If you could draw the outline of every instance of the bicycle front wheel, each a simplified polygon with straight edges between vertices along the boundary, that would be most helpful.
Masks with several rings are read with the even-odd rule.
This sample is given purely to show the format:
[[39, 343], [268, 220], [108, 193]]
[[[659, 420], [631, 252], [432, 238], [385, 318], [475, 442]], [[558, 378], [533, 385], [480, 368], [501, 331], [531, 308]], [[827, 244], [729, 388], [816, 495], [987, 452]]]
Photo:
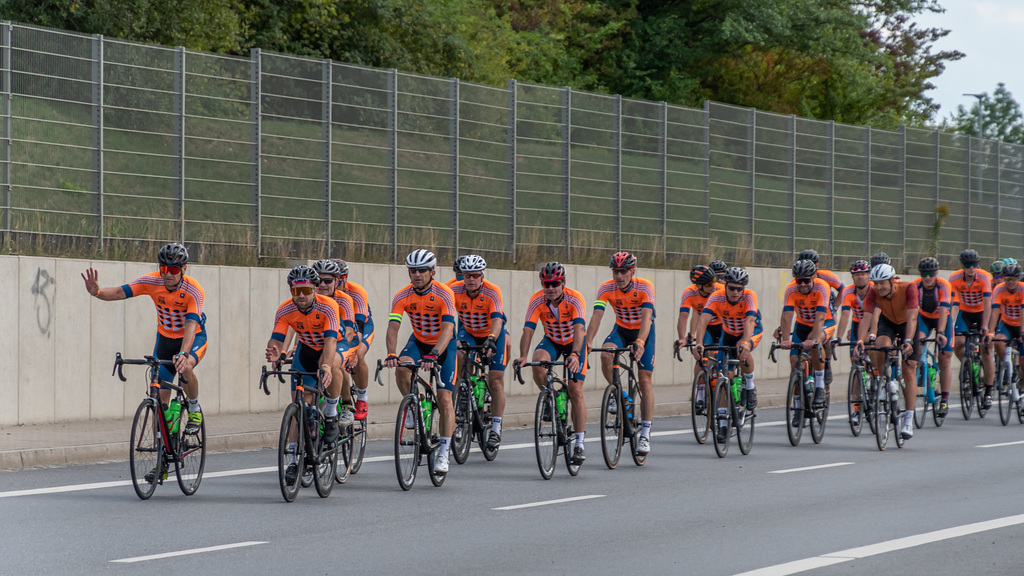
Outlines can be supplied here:
[[745, 405], [743, 406], [736, 406], [736, 418], [735, 425], [737, 433], [737, 439], [741, 454], [746, 455], [750, 453], [753, 443], [755, 416], [754, 412], [746, 409]]
[[[401, 488], [406, 491], [412, 487], [415, 480], [417, 468], [420, 461], [420, 445], [421, 439], [419, 434], [420, 422], [419, 402], [412, 396], [405, 396], [399, 406], [394, 437], [395, 447], [395, 462], [397, 479]], [[407, 427], [406, 422], [412, 427]]]
[[694, 377], [691, 393], [691, 417], [693, 432], [698, 444], [705, 444], [709, 431], [708, 407], [711, 402], [708, 383], [708, 376], [707, 372], [703, 370], [699, 370]]
[[553, 474], [557, 457], [558, 440], [555, 426], [554, 417], [556, 410], [553, 394], [548, 390], [542, 390], [538, 396], [535, 414], [535, 448], [538, 465], [542, 478], [549, 480]]
[[714, 447], [718, 457], [723, 458], [727, 455], [730, 435], [733, 424], [732, 416], [734, 407], [732, 399], [730, 382], [725, 378], [718, 378], [715, 385], [715, 396], [712, 411], [714, 415]]
[[332, 491], [336, 479], [337, 471], [339, 447], [337, 443], [327, 443], [323, 441], [322, 436], [313, 442], [314, 453], [316, 457], [316, 463], [314, 469], [314, 486], [318, 495], [322, 498], [327, 498]]
[[891, 409], [894, 415], [892, 419], [893, 432], [898, 448], [902, 448], [906, 440], [902, 434], [903, 419], [911, 416], [904, 409], [907, 405], [905, 384], [902, 380], [897, 383], [897, 395], [896, 399], [892, 401]]
[[451, 451], [455, 462], [462, 466], [467, 460], [471, 446], [473, 430], [473, 412], [475, 408], [474, 396], [469, 384], [465, 379], [460, 379], [455, 386], [454, 404], [455, 410], [455, 427], [451, 440]]
[[[206, 446], [205, 420], [199, 424], [199, 431], [194, 435], [186, 435], [182, 429], [179, 432], [177, 445], [181, 448], [180, 460], [176, 463], [176, 474], [178, 483], [181, 490], [185, 495], [193, 495], [201, 482], [205, 466]], [[186, 422], [188, 417], [183, 417], [181, 421]]]
[[621, 394], [617, 385], [609, 384], [602, 395], [600, 425], [602, 452], [606, 466], [610, 469], [615, 469], [619, 461], [623, 444], [623, 421], [620, 416], [623, 410], [616, 409], [612, 411], [613, 407], [617, 408]]
[[969, 361], [965, 361], [961, 367], [959, 378], [960, 388], [960, 401], [962, 413], [965, 420], [970, 420], [972, 414], [974, 402], [974, 396], [972, 384], [973, 364]]
[[355, 440], [353, 436], [354, 424], [353, 425], [343, 428], [344, 432], [339, 440], [337, 447], [337, 462], [335, 470], [335, 480], [338, 484], [342, 484], [346, 483], [352, 472], [352, 467], [355, 445]]
[[[573, 463], [573, 451], [575, 444], [575, 432], [572, 421], [573, 407], [572, 399], [566, 394], [566, 413], [559, 416], [564, 419], [565, 439], [565, 443], [563, 446], [563, 450], [566, 467], [571, 476], [577, 476], [582, 465], [578, 463]], [[623, 403], [619, 402], [620, 406]]]
[[790, 377], [787, 392], [785, 419], [786, 419], [787, 434], [792, 446], [797, 446], [801, 439], [804, 422], [803, 411], [803, 393], [802, 389], [804, 377], [801, 371], [793, 371]]
[[1003, 369], [1001, 366], [997, 373], [1000, 380], [997, 385], [998, 393], [998, 404], [1001, 424], [1006, 427], [1010, 421], [1013, 402], [1010, 395], [1010, 386], [1008, 383], [1010, 375], [1006, 374], [1004, 379]]
[[812, 439], [815, 444], [820, 444], [823, 438], [827, 422], [830, 405], [830, 391], [826, 385], [825, 398], [825, 405], [820, 409], [812, 409], [812, 416], [810, 419], [810, 426]]
[[891, 405], [889, 398], [888, 384], [884, 381], [878, 381], [874, 397], [873, 414], [875, 421], [875, 429], [876, 443], [880, 451], [884, 451], [887, 446], [889, 428], [891, 417], [890, 413]]
[[[279, 456], [279, 481], [283, 497], [287, 503], [294, 501], [300, 486], [299, 476], [304, 472], [304, 455], [303, 436], [301, 432], [302, 421], [298, 406], [293, 402], [287, 406], [285, 410], [280, 431], [278, 452]], [[290, 475], [289, 468], [293, 466], [295, 467]]]
[[164, 447], [160, 437], [160, 422], [156, 419], [161, 417], [152, 400], [146, 399], [138, 407], [133, 420], [130, 439], [130, 468], [134, 491], [141, 500], [148, 500], [154, 492], [157, 484], [161, 482], [163, 473]]
[[629, 436], [631, 452], [634, 463], [638, 466], [642, 466], [646, 463], [647, 453], [641, 454], [637, 452], [637, 448], [642, 430], [642, 408], [644, 399], [643, 394], [636, 382], [630, 382], [630, 396], [632, 399], [632, 414], [628, 416], [632, 430]]
[[356, 474], [361, 467], [364, 458], [367, 435], [366, 422], [365, 418], [360, 420], [355, 420], [353, 424], [353, 434], [352, 451], [350, 469], [350, 474]]
[[927, 363], [921, 362], [918, 369], [917, 376], [917, 395], [915, 399], [914, 422], [915, 429], [922, 429], [926, 420], [928, 406], [927, 397], [928, 390], [931, 388], [931, 383], [927, 381], [929, 372]]
[[861, 370], [854, 368], [850, 372], [848, 384], [848, 391], [847, 400], [849, 424], [852, 433], [854, 437], [858, 437], [862, 431], [864, 412], [863, 408], [865, 395], [864, 383]]

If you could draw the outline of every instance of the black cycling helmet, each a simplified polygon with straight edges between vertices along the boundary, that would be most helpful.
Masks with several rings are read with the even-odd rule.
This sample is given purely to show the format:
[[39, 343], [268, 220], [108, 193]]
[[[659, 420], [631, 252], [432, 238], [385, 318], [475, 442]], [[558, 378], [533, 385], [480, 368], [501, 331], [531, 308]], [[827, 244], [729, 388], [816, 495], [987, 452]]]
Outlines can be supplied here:
[[878, 252], [872, 256], [870, 260], [870, 264], [872, 268], [880, 264], [891, 264], [890, 257], [884, 252]]
[[454, 273], [458, 275], [462, 273], [462, 265], [464, 260], [467, 256], [460, 256], [455, 259], [453, 266]]
[[806, 249], [801, 251], [796, 260], [809, 260], [816, 264], [819, 262], [819, 255], [816, 250], [810, 249]]
[[341, 259], [333, 259], [335, 263], [339, 266], [340, 273], [339, 274], [339, 278], [347, 278], [349, 274], [349, 268], [347, 262]]
[[870, 272], [870, 266], [868, 261], [864, 260], [855, 260], [850, 266], [850, 273]]
[[564, 282], [566, 276], [564, 266], [557, 262], [548, 262], [541, 268], [539, 275], [541, 282], [552, 282], [559, 281]]
[[329, 259], [323, 259], [314, 263], [312, 267], [313, 269], [319, 276], [328, 275], [336, 277], [341, 277], [341, 272], [340, 267], [335, 260]]
[[919, 273], [930, 272], [934, 272], [938, 271], [939, 267], [939, 263], [937, 259], [933, 257], [926, 257], [921, 259], [918, 266]]
[[994, 276], [998, 276], [1003, 275], [1003, 271], [1007, 263], [1002, 260], [996, 260], [991, 264], [989, 269], [990, 273]]
[[712, 260], [708, 265], [715, 273], [717, 277], [725, 273], [729, 267], [726, 263], [720, 260]]
[[287, 276], [287, 281], [290, 287], [294, 282], [310, 282], [315, 285], [317, 285], [321, 282], [318, 274], [311, 266], [301, 265], [292, 269]]
[[797, 279], [814, 278], [816, 274], [817, 270], [815, 263], [809, 260], [799, 260], [793, 265], [792, 269], [793, 277]]
[[962, 265], [972, 264], [976, 266], [980, 261], [980, 256], [976, 250], [970, 249], [966, 249], [960, 253], [960, 261]]
[[187, 250], [184, 245], [176, 242], [164, 245], [160, 250], [158, 254], [158, 261], [161, 266], [183, 266], [187, 264], [189, 259], [189, 255]]
[[618, 252], [612, 255], [610, 259], [609, 266], [611, 268], [636, 268], [637, 258], [631, 253], [623, 251], [624, 252]]
[[713, 270], [709, 267], [705, 265], [695, 265], [690, 272], [690, 280], [694, 285], [701, 286], [713, 283], [716, 279], [716, 276]]
[[745, 287], [749, 282], [749, 275], [745, 269], [741, 267], [731, 267], [726, 270], [724, 280], [728, 283], [739, 284]]
[[1004, 265], [1003, 272], [1003, 276], [1006, 277], [1020, 278], [1022, 273], [1021, 265], [1015, 263], [1013, 264], [1008, 264]]

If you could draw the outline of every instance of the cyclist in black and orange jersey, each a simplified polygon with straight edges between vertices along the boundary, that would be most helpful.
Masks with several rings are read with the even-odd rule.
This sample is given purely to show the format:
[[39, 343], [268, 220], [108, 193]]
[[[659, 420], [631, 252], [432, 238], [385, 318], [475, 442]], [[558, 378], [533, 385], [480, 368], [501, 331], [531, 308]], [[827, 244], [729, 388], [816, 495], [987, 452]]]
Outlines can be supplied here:
[[[1008, 342], [1012, 341], [1020, 353], [1024, 351], [1020, 342], [1022, 318], [1022, 307], [1024, 307], [1024, 290], [1021, 285], [1022, 268], [1016, 263], [1004, 265], [1002, 270], [1004, 282], [995, 288], [993, 292], [991, 307], [992, 311], [986, 341], [995, 343], [995, 353], [1002, 358], [1004, 366], [1009, 365], [1011, 358], [1011, 351]], [[1019, 394], [1016, 386], [1010, 386], [1012, 401], [1019, 401]], [[1024, 368], [1024, 352], [1020, 357]]]
[[811, 351], [811, 363], [814, 373], [815, 391], [813, 400], [815, 407], [823, 407], [825, 399], [825, 365], [824, 358], [819, 357], [818, 350], [811, 348], [817, 343], [823, 346], [831, 338], [835, 330], [835, 321], [829, 306], [829, 285], [823, 280], [816, 277], [816, 266], [811, 260], [798, 260], [792, 267], [794, 280], [786, 287], [780, 328], [776, 329], [775, 336], [781, 340], [780, 347], [791, 350], [791, 369], [795, 369], [798, 351], [795, 346], [800, 346]]
[[[544, 336], [534, 351], [533, 361], [549, 361], [564, 357], [569, 375], [568, 389], [572, 404], [572, 419], [576, 436], [572, 462], [578, 464], [585, 460], [584, 442], [586, 419], [586, 407], [582, 389], [587, 370], [585, 322], [585, 302], [582, 294], [565, 286], [565, 269], [559, 262], [547, 262], [538, 274], [544, 289], [535, 292], [530, 298], [520, 344], [520, 356], [516, 361], [521, 365], [525, 363], [532, 338], [539, 322], [543, 325]], [[533, 368], [533, 379], [538, 388], [542, 388], [546, 378], [546, 371], [540, 366]]]
[[[440, 421], [440, 444], [434, 464], [434, 474], [441, 475], [448, 473], [450, 442], [455, 423], [452, 394], [454, 383], [457, 350], [454, 335], [456, 309], [453, 292], [449, 287], [435, 280], [436, 258], [432, 252], [420, 248], [407, 255], [406, 264], [411, 283], [394, 294], [386, 338], [387, 357], [384, 364], [393, 369], [400, 363], [418, 362], [421, 369], [429, 372], [436, 364], [441, 371], [436, 391]], [[400, 354], [396, 354], [399, 329], [404, 313], [408, 313], [413, 332]], [[402, 395], [410, 393], [413, 372], [406, 368], [398, 368], [395, 381]], [[408, 416], [404, 425], [410, 428], [415, 425]]]
[[333, 259], [339, 266], [340, 274], [337, 278], [337, 288], [351, 297], [355, 306], [355, 314], [354, 319], [356, 328], [359, 333], [359, 344], [356, 348], [356, 358], [353, 374], [355, 402], [355, 419], [363, 419], [367, 418], [368, 405], [367, 387], [369, 382], [369, 367], [364, 357], [373, 340], [374, 328], [368, 293], [362, 286], [349, 280], [349, 267], [345, 261], [340, 259]]
[[188, 404], [189, 415], [185, 430], [187, 435], [193, 436], [199, 432], [203, 417], [198, 399], [199, 385], [194, 369], [203, 358], [207, 349], [206, 315], [203, 311], [205, 293], [200, 284], [193, 278], [185, 275], [189, 258], [188, 250], [181, 243], [170, 243], [163, 246], [158, 254], [159, 271], [145, 275], [128, 284], [115, 287], [99, 288], [98, 272], [90, 267], [82, 276], [89, 294], [103, 301], [114, 301], [144, 295], [151, 297], [157, 309], [158, 331], [153, 356], [163, 360], [173, 360], [174, 367], [161, 366], [159, 370], [161, 382], [161, 403], [166, 404], [171, 400], [171, 391], [163, 383], [172, 383], [176, 373], [182, 375], [182, 385]]
[[728, 264], [723, 261], [717, 259], [710, 262], [708, 266], [714, 273], [716, 277], [718, 283], [723, 283], [726, 272], [729, 268]]
[[[991, 308], [991, 277], [988, 272], [979, 268], [980, 255], [972, 249], [965, 249], [959, 257], [963, 268], [953, 273], [949, 279], [953, 293], [952, 314], [955, 319], [954, 329], [955, 339], [954, 351], [959, 360], [963, 360], [967, 332], [972, 329], [986, 334], [989, 323]], [[994, 376], [994, 360], [991, 347], [983, 346], [981, 352], [986, 390], [983, 406], [987, 409], [991, 407], [991, 392]]]
[[[340, 315], [341, 331], [337, 340], [337, 353], [342, 356], [343, 369], [354, 365], [357, 360], [357, 352], [359, 345], [359, 335], [356, 331], [355, 318], [355, 304], [352, 297], [337, 287], [341, 271], [340, 267], [333, 259], [323, 259], [314, 263], [313, 268], [321, 279], [317, 289], [317, 293], [333, 297], [338, 306]], [[341, 391], [342, 410], [339, 420], [343, 424], [352, 421], [355, 417], [355, 410], [352, 400], [352, 393], [348, 377], [342, 372], [336, 375], [341, 377], [342, 386]]]
[[[487, 263], [480, 255], [467, 255], [461, 259], [460, 267], [463, 280], [451, 284], [459, 319], [458, 340], [474, 345], [485, 345], [484, 357], [489, 359], [487, 384], [491, 397], [492, 423], [486, 441], [487, 449], [494, 450], [500, 446], [501, 436], [501, 426], [505, 405], [504, 376], [510, 350], [508, 341], [510, 337], [506, 328], [502, 294], [499, 287], [484, 279]], [[461, 362], [463, 355], [460, 351], [459, 356]]]
[[[606, 307], [610, 305], [615, 314], [615, 325], [604, 341], [604, 348], [633, 347], [633, 355], [638, 364], [638, 381], [642, 394], [641, 410], [642, 426], [637, 448], [637, 454], [648, 454], [650, 449], [650, 433], [654, 407], [653, 388], [653, 370], [655, 362], [655, 333], [654, 286], [650, 281], [635, 276], [636, 257], [628, 252], [617, 252], [611, 258], [609, 264], [613, 277], [599, 286], [590, 323], [587, 327], [587, 337], [588, 347], [593, 346]], [[613, 354], [603, 353], [601, 357], [603, 375], [610, 384], [613, 377]]]
[[926, 257], [919, 262], [918, 269], [921, 277], [912, 280], [917, 286], [919, 301], [918, 328], [918, 338], [926, 338], [934, 329], [940, 352], [938, 359], [940, 375], [941, 398], [935, 410], [938, 416], [945, 416], [948, 412], [948, 400], [951, 386], [952, 374], [950, 363], [953, 352], [953, 321], [950, 315], [952, 288], [948, 281], [937, 276], [939, 265], [938, 260], [932, 257]]

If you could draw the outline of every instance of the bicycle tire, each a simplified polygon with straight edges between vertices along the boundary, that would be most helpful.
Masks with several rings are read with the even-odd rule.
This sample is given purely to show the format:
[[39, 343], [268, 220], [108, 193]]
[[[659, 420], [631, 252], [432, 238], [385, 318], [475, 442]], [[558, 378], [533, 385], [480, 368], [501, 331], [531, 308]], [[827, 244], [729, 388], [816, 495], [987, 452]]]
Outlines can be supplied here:
[[749, 455], [752, 447], [754, 434], [754, 426], [756, 418], [754, 411], [747, 410], [745, 406], [737, 406], [736, 413], [740, 415], [740, 419], [735, 424], [738, 445], [742, 455]]
[[[300, 477], [305, 470], [304, 458], [304, 436], [301, 431], [304, 424], [300, 411], [295, 403], [291, 403], [285, 408], [279, 437], [278, 458], [279, 481], [282, 494], [286, 502], [294, 501], [300, 486]], [[296, 480], [290, 485], [286, 482], [286, 473], [288, 466], [292, 463], [296, 464], [298, 468]], [[291, 432], [294, 433], [294, 442], [289, 442]]]
[[612, 402], [621, 397], [617, 384], [608, 384], [602, 396], [600, 422], [600, 430], [602, 453], [604, 460], [608, 469], [616, 469], [622, 452], [624, 423], [620, 416], [621, 410], [609, 411]]
[[366, 419], [356, 419], [353, 424], [353, 437], [352, 452], [350, 470], [350, 474], [356, 474], [360, 469], [364, 459], [367, 435], [366, 426]]
[[892, 420], [893, 424], [895, 440], [898, 448], [903, 448], [907, 439], [903, 438], [902, 431], [903, 424], [902, 420], [909, 416], [904, 408], [907, 404], [906, 397], [905, 383], [901, 380], [897, 388], [897, 397], [891, 409], [895, 415]]
[[1018, 400], [1015, 402], [1018, 421], [1020, 424], [1024, 424], [1024, 408], [1022, 408], [1022, 402], [1024, 400], [1021, 396], [1022, 392], [1021, 381], [1021, 370], [1019, 362], [1015, 362], [1011, 379], [1011, 386], [1017, 390], [1017, 394]]
[[[151, 399], [146, 399], [141, 402], [136, 411], [131, 428], [129, 450], [130, 469], [134, 491], [140, 499], [145, 500], [149, 499], [155, 491], [157, 484], [161, 482], [163, 472], [157, 468], [163, 465], [164, 455], [164, 447], [159, 438], [159, 429], [160, 425], [158, 417], [162, 417]], [[158, 470], [151, 482], [145, 480], [145, 476], [153, 470]]]
[[440, 442], [432, 443], [427, 456], [428, 474], [432, 484], [436, 487], [441, 487], [444, 483], [448, 475], [447, 473], [437, 474], [434, 470], [434, 466], [435, 460], [440, 450]]
[[322, 498], [328, 498], [333, 489], [336, 479], [338, 456], [339, 449], [337, 443], [325, 443], [321, 436], [312, 443], [316, 457], [316, 463], [314, 467], [314, 486], [318, 495]]
[[873, 416], [875, 423], [875, 431], [876, 445], [880, 451], [884, 451], [887, 446], [889, 426], [890, 424], [890, 409], [891, 403], [889, 399], [889, 395], [887, 383], [880, 380], [877, 384], [873, 400]]
[[637, 451], [639, 441], [642, 430], [642, 416], [643, 394], [636, 382], [630, 381], [629, 387], [633, 405], [631, 421], [632, 433], [629, 438], [630, 442], [631, 453], [634, 463], [638, 466], [643, 466], [646, 462], [647, 454], [639, 454]]
[[[851, 432], [854, 437], [859, 437], [862, 429], [865, 415], [864, 407], [865, 399], [865, 390], [861, 371], [854, 368], [849, 373], [847, 401], [848, 415]], [[854, 414], [859, 415], [855, 422]], [[856, 396], [858, 400], [853, 399]]]
[[929, 364], [925, 362], [921, 362], [918, 367], [917, 382], [917, 394], [915, 399], [914, 422], [915, 429], [922, 429], [926, 420], [927, 412], [929, 403], [927, 401], [927, 393], [929, 386], [928, 380]]
[[[727, 378], [721, 377], [716, 380], [715, 387], [715, 396], [713, 406], [715, 416], [713, 441], [716, 453], [719, 458], [724, 458], [728, 452], [729, 441], [733, 425], [733, 417], [734, 403], [732, 398], [731, 387], [730, 383]], [[722, 423], [723, 415], [721, 414], [722, 404], [725, 404], [725, 431], [724, 438], [720, 438], [720, 432], [722, 428]]]
[[[177, 444], [180, 448], [181, 453], [175, 464], [176, 475], [179, 487], [185, 496], [194, 494], [200, 485], [205, 467], [206, 445], [205, 420], [199, 424], [199, 430], [189, 442], [190, 446], [186, 447], [186, 435], [183, 428], [179, 430]], [[186, 422], [186, 417], [182, 417], [182, 421]]]
[[[400, 487], [407, 492], [413, 486], [420, 461], [420, 431], [421, 425], [420, 405], [414, 396], [405, 396], [400, 403], [397, 416], [394, 440], [396, 474]], [[411, 430], [404, 426], [406, 416], [413, 418], [415, 423]]]
[[572, 461], [572, 454], [575, 443], [575, 432], [572, 420], [573, 408], [573, 403], [571, 398], [567, 393], [566, 400], [566, 411], [563, 417], [565, 420], [565, 437], [566, 441], [563, 447], [564, 458], [567, 469], [570, 475], [574, 477], [578, 475], [582, 464], [574, 464]]
[[[707, 385], [708, 377], [708, 373], [702, 369], [695, 374], [691, 392], [691, 417], [693, 433], [698, 444], [705, 444], [707, 440], [710, 427], [710, 421], [708, 417], [708, 405], [710, 405], [710, 386]], [[697, 410], [698, 389], [703, 385], [703, 399], [705, 406], [702, 407], [702, 411]]]
[[792, 446], [797, 446], [801, 439], [804, 421], [802, 404], [803, 402], [803, 382], [804, 376], [802, 372], [794, 370], [790, 376], [787, 392], [785, 416], [787, 433], [790, 442]]
[[1007, 375], [1006, 381], [1003, 378], [1003, 369], [1002, 362], [1000, 359], [996, 372], [999, 383], [997, 387], [998, 399], [998, 405], [1001, 425], [1006, 426], [1010, 423], [1011, 411], [1013, 407], [1013, 402], [1010, 396], [1009, 381], [1010, 375]]
[[475, 409], [473, 400], [474, 396], [469, 384], [464, 378], [455, 383], [455, 392], [453, 396], [455, 412], [455, 426], [451, 440], [451, 451], [453, 458], [457, 464], [462, 465], [467, 461], [472, 441], [473, 425], [473, 415], [471, 411]]
[[961, 410], [965, 421], [970, 419], [973, 411], [974, 395], [972, 385], [972, 362], [968, 360], [962, 363], [959, 378], [959, 387]]
[[339, 484], [345, 484], [352, 474], [352, 466], [355, 447], [354, 428], [354, 422], [353, 425], [347, 426], [347, 430], [339, 440], [337, 451], [337, 462], [334, 475], [335, 482]]
[[557, 457], [558, 439], [553, 417], [547, 420], [543, 419], [546, 406], [548, 415], [554, 415], [556, 411], [554, 397], [550, 390], [542, 390], [538, 396], [535, 412], [535, 424], [534, 429], [535, 449], [538, 465], [542, 478], [546, 480], [550, 479], [553, 474]]
[[500, 448], [490, 449], [487, 445], [488, 436], [492, 423], [492, 415], [489, 401], [481, 408], [474, 408], [475, 415], [474, 418], [479, 418], [479, 424], [478, 445], [486, 461], [493, 461], [495, 458]]
[[825, 405], [820, 409], [812, 409], [810, 421], [810, 426], [811, 436], [814, 444], [820, 444], [823, 439], [827, 423], [830, 406], [830, 391], [826, 385], [825, 394]]
[[984, 419], [988, 411], [988, 408], [984, 408], [985, 386], [983, 381], [977, 381], [975, 384], [975, 401], [977, 408], [977, 412], [979, 416], [979, 419]]

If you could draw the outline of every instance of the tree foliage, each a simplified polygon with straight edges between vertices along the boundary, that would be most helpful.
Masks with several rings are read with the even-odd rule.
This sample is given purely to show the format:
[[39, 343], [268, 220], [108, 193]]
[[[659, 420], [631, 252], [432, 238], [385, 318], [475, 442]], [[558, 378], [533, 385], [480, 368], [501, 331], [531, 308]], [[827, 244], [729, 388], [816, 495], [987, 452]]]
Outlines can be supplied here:
[[[984, 138], [1024, 145], [1024, 116], [1020, 105], [1006, 88], [1005, 83], [999, 83], [991, 96], [986, 92], [982, 94], [981, 102], [983, 106], [982, 115], [983, 131], [981, 135]], [[977, 102], [968, 109], [961, 105], [955, 114], [943, 120], [943, 128], [973, 136], [978, 136], [979, 103]]]

